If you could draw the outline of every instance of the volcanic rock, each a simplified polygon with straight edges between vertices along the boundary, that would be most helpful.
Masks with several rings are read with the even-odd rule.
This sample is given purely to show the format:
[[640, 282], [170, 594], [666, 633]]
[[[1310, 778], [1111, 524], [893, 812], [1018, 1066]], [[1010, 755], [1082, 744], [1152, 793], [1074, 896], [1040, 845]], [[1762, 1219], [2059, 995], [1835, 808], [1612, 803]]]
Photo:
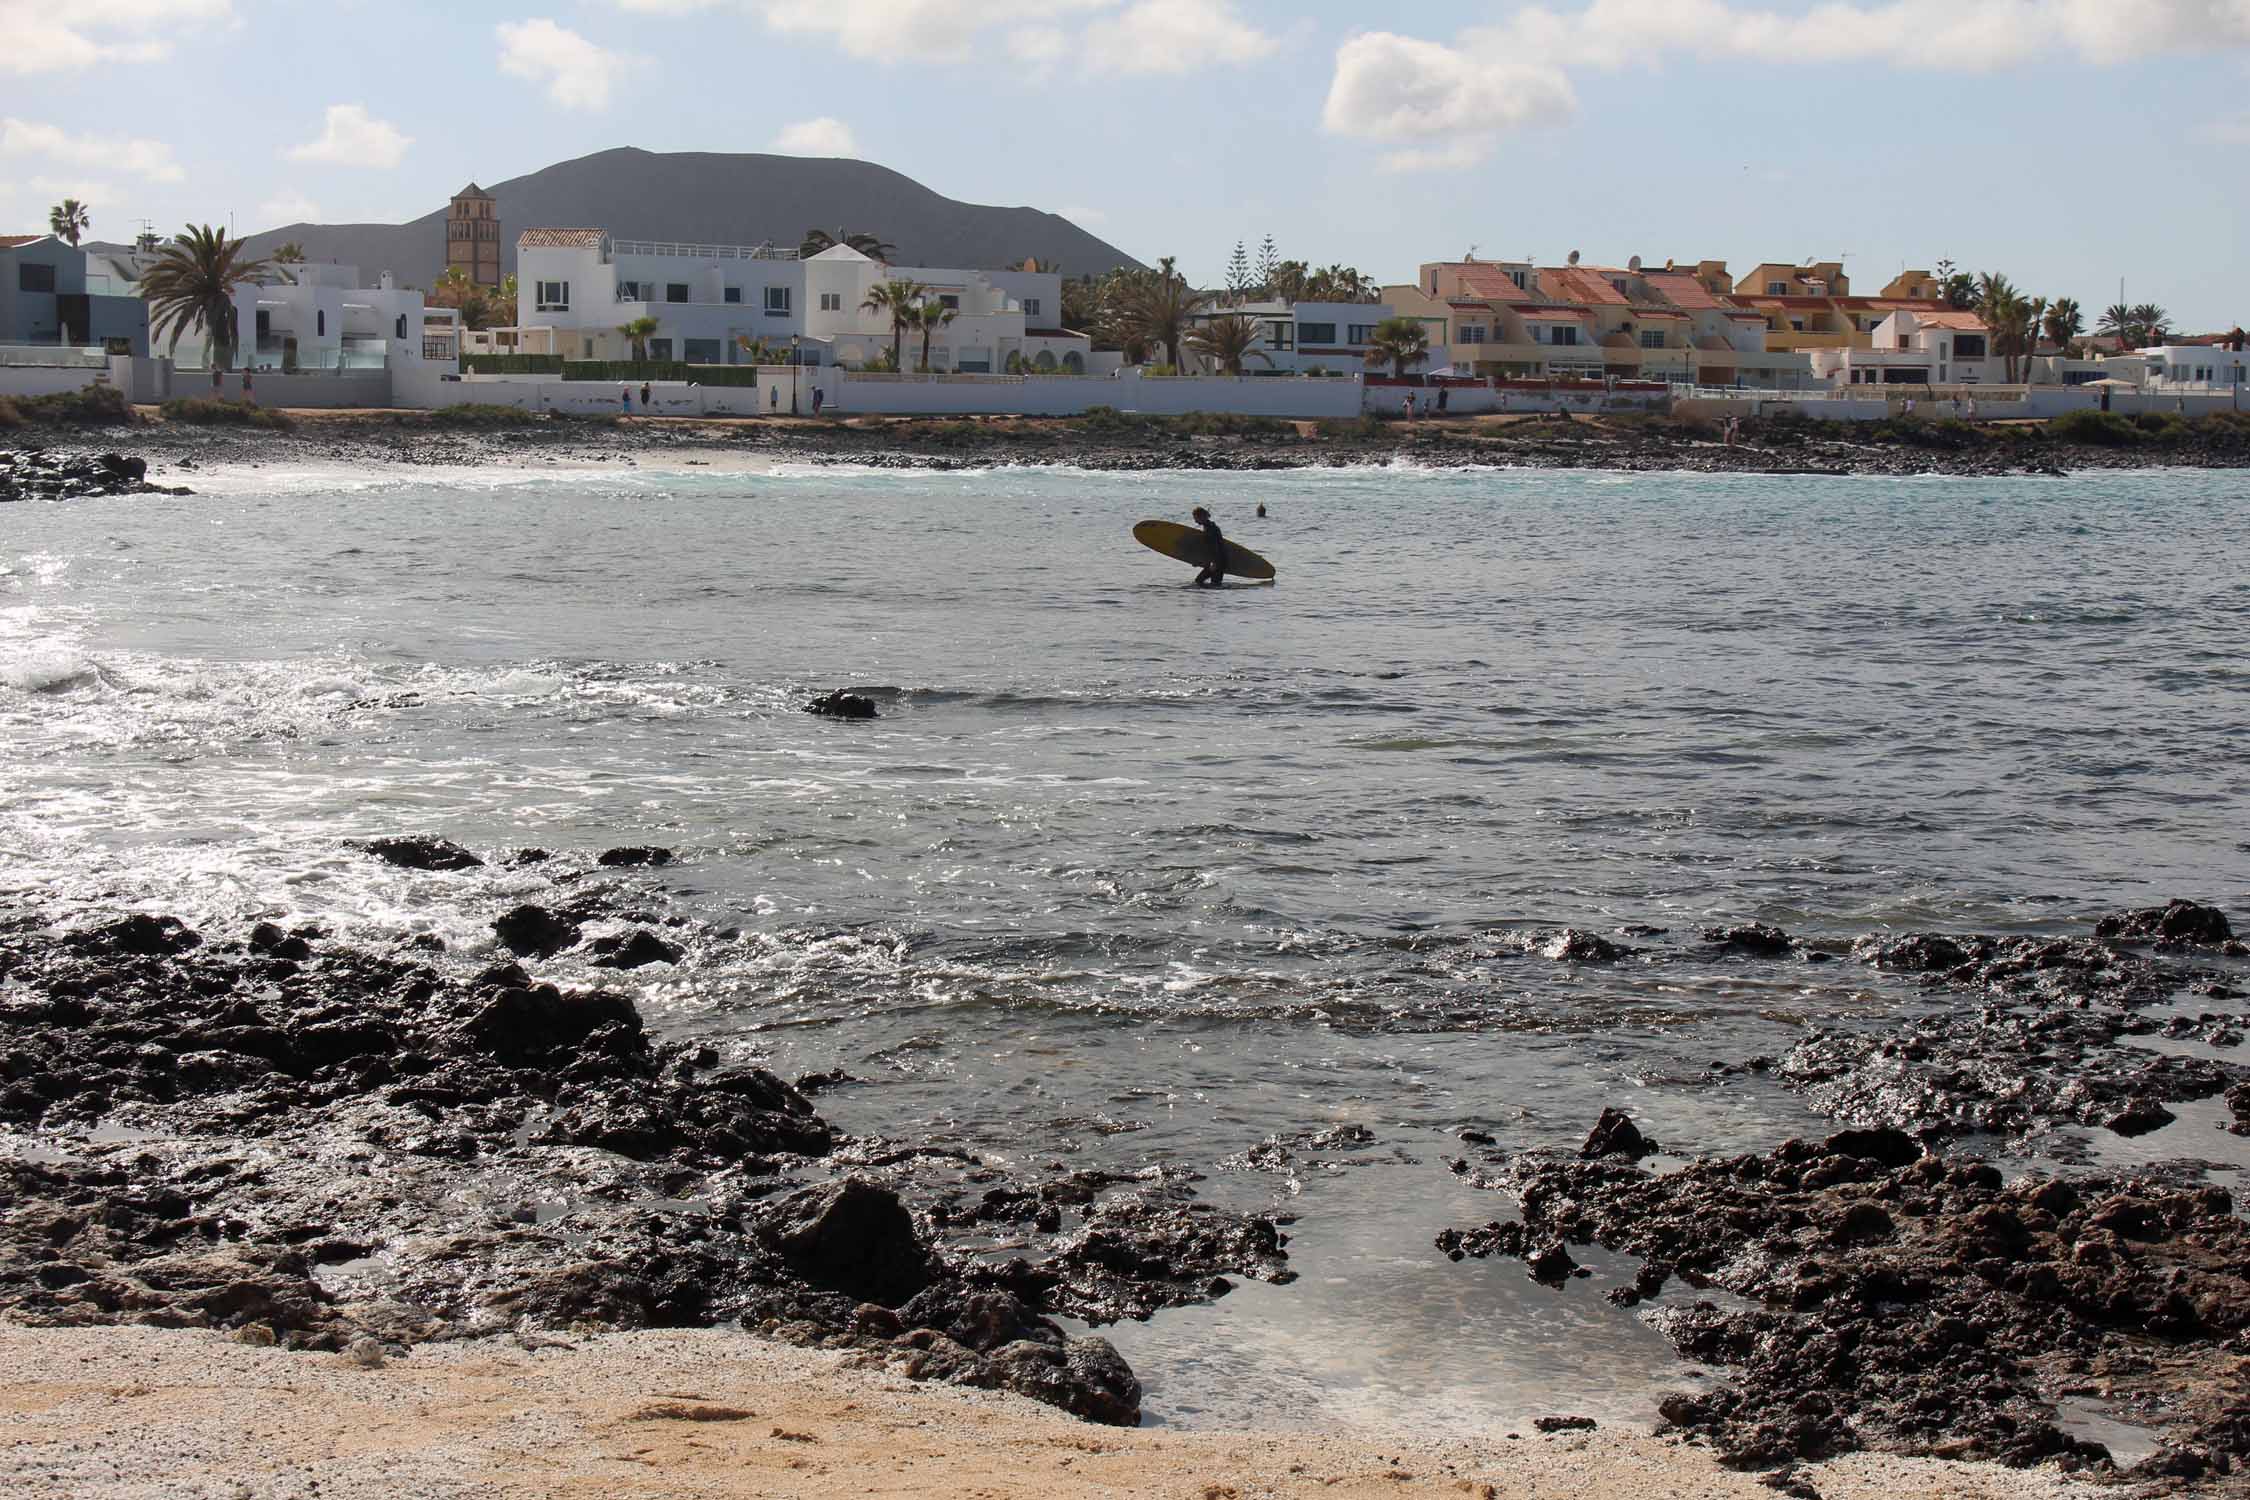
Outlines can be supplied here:
[[804, 706], [804, 711], [812, 714], [846, 720], [871, 720], [878, 716], [873, 700], [839, 689], [807, 702]]
[[388, 837], [356, 842], [352, 846], [398, 867], [426, 871], [453, 871], [481, 866], [483, 861], [462, 847], [442, 838], [430, 837]]

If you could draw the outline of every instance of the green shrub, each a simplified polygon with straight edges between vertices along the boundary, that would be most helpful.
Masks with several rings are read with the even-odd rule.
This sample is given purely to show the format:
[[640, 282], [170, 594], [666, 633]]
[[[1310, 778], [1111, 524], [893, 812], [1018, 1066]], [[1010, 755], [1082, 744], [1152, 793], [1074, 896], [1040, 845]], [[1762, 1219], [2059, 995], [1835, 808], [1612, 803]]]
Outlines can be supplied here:
[[2144, 438], [2141, 429], [2119, 413], [2083, 409], [2062, 414], [2046, 423], [2046, 430], [2060, 441], [2110, 447], [2123, 447], [2137, 445]]
[[471, 354], [462, 356], [461, 364], [464, 373], [500, 375], [563, 375], [564, 359], [559, 355], [499, 354]]
[[225, 425], [248, 426], [277, 430], [292, 429], [296, 423], [284, 412], [245, 401], [206, 397], [173, 399], [162, 403], [161, 411], [165, 421], [195, 425]]
[[77, 426], [130, 424], [137, 418], [121, 391], [112, 385], [98, 384], [76, 390], [37, 396], [0, 398], [0, 428], [18, 428], [28, 426]]

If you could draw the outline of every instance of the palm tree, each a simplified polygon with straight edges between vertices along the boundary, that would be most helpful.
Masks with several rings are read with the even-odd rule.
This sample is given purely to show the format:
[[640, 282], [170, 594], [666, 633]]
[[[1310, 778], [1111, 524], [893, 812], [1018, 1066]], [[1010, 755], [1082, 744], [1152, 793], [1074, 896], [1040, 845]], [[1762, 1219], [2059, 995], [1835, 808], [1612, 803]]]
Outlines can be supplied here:
[[957, 315], [957, 310], [936, 299], [927, 299], [916, 310], [913, 320], [921, 334], [921, 349], [920, 368], [923, 373], [929, 373], [930, 346], [933, 333], [953, 321]]
[[50, 210], [50, 231], [74, 247], [78, 246], [91, 223], [89, 210], [81, 201], [73, 197], [67, 197]]
[[1404, 378], [1408, 365], [1422, 362], [1428, 355], [1429, 335], [1427, 326], [1418, 319], [1395, 315], [1378, 324], [1370, 341], [1366, 357], [1369, 363], [1390, 362], [1395, 377]]
[[2060, 349], [2068, 349], [2084, 331], [2084, 319], [2081, 309], [2074, 299], [2058, 298], [2047, 309], [2044, 328], [2047, 339]]
[[474, 284], [460, 267], [450, 267], [437, 278], [431, 299], [432, 305], [458, 309], [464, 327], [474, 330], [488, 327], [495, 307], [487, 290]]
[[2121, 347], [2130, 347], [2133, 343], [2133, 309], [2124, 303], [2110, 305], [2102, 314], [2097, 324], [2097, 334], [2115, 338]]
[[152, 338], [168, 336], [167, 352], [175, 352], [181, 336], [192, 329], [202, 329], [209, 346], [213, 385], [218, 385], [220, 372], [232, 366], [239, 339], [239, 319], [235, 299], [239, 286], [256, 281], [267, 269], [267, 263], [247, 257], [241, 240], [232, 238], [222, 229], [191, 225], [161, 249], [141, 279], [141, 293], [150, 306]]
[[1120, 317], [1149, 345], [1163, 344], [1173, 368], [1182, 366], [1181, 348], [1198, 312], [1208, 304], [1210, 297], [1189, 287], [1173, 268], [1174, 257], [1163, 257], [1156, 277], [1133, 284], [1121, 298]]
[[1994, 308], [2004, 307], [2010, 300], [2019, 296], [2017, 290], [2003, 273], [1985, 272], [1976, 277], [1976, 300], [1973, 306], [1976, 311], [1985, 313]]
[[891, 354], [893, 369], [899, 368], [903, 334], [910, 323], [918, 322], [918, 308], [930, 289], [912, 280], [893, 279], [876, 284], [861, 305], [863, 310], [889, 313], [891, 321], [892, 341]]
[[2161, 344], [2172, 332], [2168, 313], [2156, 304], [2138, 304], [2131, 309], [2134, 322], [2141, 335], [2141, 342], [2145, 345]]
[[632, 359], [636, 362], [646, 362], [648, 340], [655, 334], [661, 325], [656, 317], [643, 315], [620, 326], [617, 331], [631, 341]]
[[848, 232], [840, 227], [833, 232], [818, 227], [807, 230], [800, 244], [800, 258], [808, 259], [838, 245], [843, 245], [878, 261], [889, 261], [896, 252], [895, 246], [868, 232]]
[[1256, 320], [1244, 314], [1232, 314], [1211, 319], [1188, 334], [1185, 342], [1191, 350], [1214, 361], [1226, 375], [1241, 376], [1244, 359], [1257, 359], [1269, 365], [1273, 362], [1269, 354], [1256, 346], [1259, 335], [1259, 326]]
[[275, 249], [271, 257], [272, 262], [276, 264], [301, 264], [307, 260], [307, 255], [300, 242], [292, 240], [284, 243]]
[[1942, 272], [1941, 293], [1944, 301], [1955, 310], [1971, 310], [1977, 305], [1977, 278], [1965, 272]]

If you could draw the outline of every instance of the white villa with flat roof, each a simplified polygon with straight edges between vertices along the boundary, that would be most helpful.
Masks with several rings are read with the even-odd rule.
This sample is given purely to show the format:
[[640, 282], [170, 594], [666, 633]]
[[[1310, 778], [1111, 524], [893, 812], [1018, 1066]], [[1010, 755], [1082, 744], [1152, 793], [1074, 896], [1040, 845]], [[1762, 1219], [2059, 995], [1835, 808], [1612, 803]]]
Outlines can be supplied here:
[[[1062, 277], [1056, 272], [997, 271], [889, 265], [840, 244], [805, 260], [794, 249], [618, 239], [599, 228], [526, 230], [519, 238], [517, 327], [491, 331], [493, 347], [576, 360], [629, 359], [632, 341], [620, 329], [645, 317], [657, 324], [646, 343], [649, 359], [699, 364], [783, 363], [795, 355], [807, 365], [864, 365], [891, 350], [892, 321], [888, 311], [866, 306], [872, 288], [891, 279], [913, 282], [956, 316], [930, 334], [929, 365], [935, 372], [1006, 373], [1025, 368], [1084, 374], [1092, 351], [1088, 337], [1060, 327]], [[921, 363], [922, 333], [910, 327], [900, 338], [901, 366], [911, 371]]]

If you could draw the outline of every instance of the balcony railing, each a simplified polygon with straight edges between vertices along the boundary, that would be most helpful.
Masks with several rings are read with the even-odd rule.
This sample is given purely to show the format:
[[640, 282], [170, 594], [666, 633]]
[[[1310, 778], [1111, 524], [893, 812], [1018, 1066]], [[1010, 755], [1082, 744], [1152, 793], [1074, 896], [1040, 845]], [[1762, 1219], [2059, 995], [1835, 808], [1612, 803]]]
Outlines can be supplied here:
[[768, 244], [756, 246], [718, 245], [640, 240], [612, 239], [611, 246], [613, 255], [642, 255], [656, 257], [708, 260], [746, 259], [750, 260], [795, 261], [801, 257], [797, 248], [784, 248]]

